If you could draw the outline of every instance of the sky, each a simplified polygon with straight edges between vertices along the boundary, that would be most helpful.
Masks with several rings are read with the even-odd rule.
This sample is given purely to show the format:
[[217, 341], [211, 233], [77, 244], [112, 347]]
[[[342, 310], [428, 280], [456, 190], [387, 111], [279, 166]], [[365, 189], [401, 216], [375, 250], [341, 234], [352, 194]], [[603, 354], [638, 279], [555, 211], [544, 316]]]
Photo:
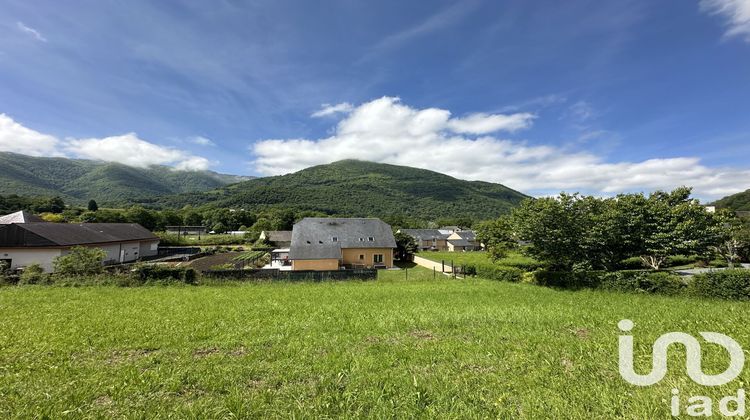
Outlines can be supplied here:
[[178, 170], [209, 170], [242, 175], [276, 175], [348, 158], [420, 167], [464, 179], [497, 182], [538, 197], [563, 191], [602, 195], [692, 186], [696, 196], [709, 201], [750, 187], [750, 0], [486, 1], [226, 1], [56, 1], [0, 0], [0, 150], [39, 156], [58, 156], [115, 161], [138, 167], [164, 163]]

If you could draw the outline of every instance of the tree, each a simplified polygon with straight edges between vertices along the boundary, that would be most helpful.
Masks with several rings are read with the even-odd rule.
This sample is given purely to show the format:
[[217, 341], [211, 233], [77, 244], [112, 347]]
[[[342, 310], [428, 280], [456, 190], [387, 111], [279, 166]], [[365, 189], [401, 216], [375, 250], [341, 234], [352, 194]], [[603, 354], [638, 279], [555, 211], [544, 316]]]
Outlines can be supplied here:
[[88, 201], [88, 204], [87, 209], [92, 212], [96, 212], [98, 209], [98, 205], [96, 201], [92, 199]]
[[725, 209], [717, 212], [714, 216], [716, 222], [713, 227], [713, 235], [716, 239], [716, 244], [712, 246], [712, 250], [717, 254], [726, 260], [730, 268], [733, 268], [735, 263], [741, 262], [743, 250], [750, 244], [747, 230], [741, 220], [731, 211]]
[[477, 240], [484, 245], [490, 258], [495, 261], [505, 257], [509, 250], [517, 247], [517, 242], [514, 237], [511, 220], [509, 216], [504, 216], [492, 221], [481, 222], [476, 226]]
[[412, 256], [418, 251], [418, 246], [414, 238], [411, 236], [401, 232], [395, 232], [394, 237], [397, 245], [395, 259], [402, 261], [410, 261]]
[[103, 272], [103, 261], [107, 255], [105, 251], [99, 248], [78, 246], [71, 248], [68, 254], [56, 257], [53, 261], [53, 265], [56, 273], [61, 275], [80, 276], [93, 275]]

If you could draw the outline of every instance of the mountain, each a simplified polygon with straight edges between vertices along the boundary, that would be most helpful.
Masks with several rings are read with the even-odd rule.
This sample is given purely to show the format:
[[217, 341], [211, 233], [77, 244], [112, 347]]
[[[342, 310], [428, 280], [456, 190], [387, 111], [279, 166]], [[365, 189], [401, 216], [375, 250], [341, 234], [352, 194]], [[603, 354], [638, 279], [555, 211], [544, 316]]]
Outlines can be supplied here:
[[507, 212], [527, 196], [502, 185], [486, 182], [461, 180], [439, 173], [423, 169], [353, 160], [345, 160], [329, 164], [312, 167], [288, 175], [259, 178], [230, 185], [212, 191], [161, 198], [155, 202], [164, 207], [179, 207], [189, 204], [195, 205], [210, 204], [221, 207], [255, 210], [270, 207], [283, 207], [324, 212], [328, 214], [348, 216], [372, 216], [381, 217], [400, 215], [427, 220], [454, 217], [469, 217], [475, 219], [489, 219]]
[[725, 197], [712, 204], [720, 208], [728, 208], [735, 211], [750, 211], [750, 189], [745, 191]]
[[60, 158], [34, 157], [0, 151], [0, 194], [14, 194], [26, 196], [59, 196], [68, 202], [81, 204], [92, 198], [101, 204], [114, 205], [122, 205], [134, 202], [147, 202], [161, 196], [190, 192], [211, 190], [232, 183], [246, 180], [251, 178], [220, 174], [209, 171], [178, 171], [165, 166], [153, 166], [145, 169], [132, 167], [116, 163]]

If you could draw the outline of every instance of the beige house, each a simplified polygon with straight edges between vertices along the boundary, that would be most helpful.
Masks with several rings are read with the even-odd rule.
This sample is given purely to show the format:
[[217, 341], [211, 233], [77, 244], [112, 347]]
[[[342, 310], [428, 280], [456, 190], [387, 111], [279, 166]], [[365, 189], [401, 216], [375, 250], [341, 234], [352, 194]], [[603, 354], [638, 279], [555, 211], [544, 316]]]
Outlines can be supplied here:
[[158, 254], [159, 238], [138, 224], [112, 223], [91, 223], [77, 224], [34, 222], [30, 223], [16, 223], [0, 225], [0, 260], [8, 263], [11, 269], [20, 269], [32, 264], [38, 264], [47, 272], [52, 272], [54, 258], [68, 254], [71, 248], [77, 246], [96, 247], [102, 249], [106, 254], [103, 264], [112, 264], [136, 261], [141, 258]]
[[444, 233], [437, 229], [400, 229], [398, 232], [408, 235], [414, 238], [420, 251], [444, 251], [448, 250], [448, 240], [449, 234]]
[[378, 219], [372, 218], [306, 218], [294, 225], [291, 244], [288, 258], [292, 261], [292, 270], [337, 270], [341, 268], [393, 268], [393, 254], [396, 243], [390, 226]]
[[462, 251], [473, 251], [482, 249], [480, 243], [477, 241], [475, 232], [471, 230], [463, 230], [454, 232], [447, 237], [448, 246], [448, 250], [453, 252]]

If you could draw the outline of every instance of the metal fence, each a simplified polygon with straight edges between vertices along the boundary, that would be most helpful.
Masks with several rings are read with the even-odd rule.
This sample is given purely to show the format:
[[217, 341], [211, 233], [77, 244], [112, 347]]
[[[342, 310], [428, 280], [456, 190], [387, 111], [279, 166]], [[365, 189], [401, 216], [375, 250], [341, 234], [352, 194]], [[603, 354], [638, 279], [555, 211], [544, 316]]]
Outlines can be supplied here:
[[292, 281], [311, 281], [340, 280], [373, 280], [377, 279], [377, 269], [356, 269], [321, 271], [283, 271], [276, 269], [252, 269], [250, 270], [211, 270], [203, 272], [203, 277], [213, 279], [242, 280], [269, 280]]

